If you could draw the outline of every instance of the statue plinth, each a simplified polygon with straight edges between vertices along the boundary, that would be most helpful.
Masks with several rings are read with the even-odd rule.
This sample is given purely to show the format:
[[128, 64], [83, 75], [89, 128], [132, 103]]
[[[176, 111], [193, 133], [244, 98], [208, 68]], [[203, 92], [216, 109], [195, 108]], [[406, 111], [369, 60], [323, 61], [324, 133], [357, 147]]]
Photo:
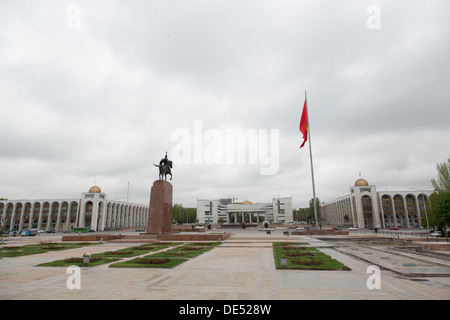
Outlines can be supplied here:
[[168, 182], [163, 180], [158, 180], [153, 183], [153, 185], [151, 189], [150, 204], [147, 228], [146, 233], [149, 234], [157, 234], [172, 233], [172, 201], [173, 189], [172, 185]]

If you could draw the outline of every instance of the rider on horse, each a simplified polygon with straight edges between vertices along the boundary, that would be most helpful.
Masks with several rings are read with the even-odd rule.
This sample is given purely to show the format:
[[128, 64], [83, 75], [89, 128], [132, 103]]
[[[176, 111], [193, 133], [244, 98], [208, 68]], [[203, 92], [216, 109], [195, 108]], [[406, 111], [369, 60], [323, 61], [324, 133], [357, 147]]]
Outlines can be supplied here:
[[165, 157], [160, 161], [159, 165], [154, 165], [159, 167], [159, 171], [160, 171], [159, 175], [159, 179], [162, 180], [163, 180], [163, 175], [165, 180], [168, 173], [171, 177], [170, 180], [172, 180], [172, 175], [171, 171], [172, 165], [172, 161], [168, 160], [167, 152], [166, 151]]

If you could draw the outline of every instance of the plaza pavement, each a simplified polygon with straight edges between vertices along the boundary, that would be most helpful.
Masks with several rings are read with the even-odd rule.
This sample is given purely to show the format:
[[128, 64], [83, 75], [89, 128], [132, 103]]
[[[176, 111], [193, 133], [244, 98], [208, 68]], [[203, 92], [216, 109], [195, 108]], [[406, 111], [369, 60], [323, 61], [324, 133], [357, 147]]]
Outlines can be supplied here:
[[[109, 268], [107, 264], [89, 268], [81, 268], [81, 289], [67, 289], [66, 281], [70, 275], [64, 267], [36, 267], [37, 264], [75, 256], [81, 257], [84, 253], [97, 253], [130, 247], [137, 243], [116, 243], [112, 242], [79, 248], [18, 257], [0, 259], [0, 300], [44, 300], [51, 299], [74, 300], [219, 300], [302, 300], [306, 299], [323, 300], [387, 300], [450, 300], [450, 277], [434, 277], [407, 278], [396, 272], [386, 269], [381, 270], [381, 289], [369, 289], [366, 282], [371, 274], [367, 272], [372, 263], [345, 252], [334, 249], [331, 243], [312, 237], [297, 236], [283, 237], [281, 232], [275, 232], [271, 235], [249, 231], [248, 233], [238, 232], [219, 246], [172, 269], [145, 268], [141, 269], [123, 268]], [[271, 241], [297, 241], [309, 243], [348, 266], [352, 271], [321, 271], [279, 270], [275, 269]], [[11, 246], [43, 240], [43, 236], [10, 241], [7, 245]], [[46, 236], [45, 241], [59, 241], [61, 236]]]

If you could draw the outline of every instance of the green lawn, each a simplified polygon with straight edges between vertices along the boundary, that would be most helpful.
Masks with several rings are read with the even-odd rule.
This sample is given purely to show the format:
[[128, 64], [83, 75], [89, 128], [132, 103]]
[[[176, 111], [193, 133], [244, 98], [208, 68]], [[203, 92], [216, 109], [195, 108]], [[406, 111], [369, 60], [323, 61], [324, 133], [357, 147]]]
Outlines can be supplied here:
[[95, 257], [91, 257], [91, 262], [89, 263], [83, 263], [83, 258], [76, 257], [70, 258], [69, 258], [61, 260], [51, 261], [53, 262], [43, 263], [36, 266], [45, 267], [68, 267], [74, 265], [81, 267], [92, 267], [103, 264], [108, 263], [114, 262], [120, 260], [119, 258], [113, 258]]
[[122, 257], [124, 258], [129, 257], [133, 257], [144, 254], [148, 252], [157, 251], [168, 248], [169, 246], [173, 246], [180, 245], [180, 243], [166, 243], [168, 244], [160, 243], [151, 243], [149, 244], [145, 244], [122, 249], [114, 251], [109, 251], [93, 255], [93, 256], [106, 257]]
[[[145, 254], [152, 251], [156, 251], [164, 249], [170, 246], [178, 245], [181, 243], [169, 243], [165, 244], [161, 243], [155, 244], [144, 244], [139, 246], [135, 246], [114, 251], [109, 251], [92, 255], [90, 264], [83, 263], [83, 257], [74, 257], [66, 259], [53, 261], [54, 262], [44, 263], [37, 266], [67, 267], [71, 265], [76, 265], [82, 267], [92, 267], [97, 265], [119, 261], [122, 258], [127, 258]], [[77, 244], [72, 243], [64, 244], [59, 243], [57, 244], [33, 245], [26, 248], [26, 250], [34, 250], [35, 253], [42, 252], [47, 252], [44, 250], [59, 250], [79, 247], [85, 245], [90, 245], [81, 243]]]
[[175, 258], [162, 258], [154, 257], [154, 255], [149, 255], [142, 258], [137, 258], [130, 260], [115, 263], [109, 266], [111, 267], [126, 268], [172, 268], [188, 260], [189, 259]]
[[[281, 245], [273, 246], [273, 252], [275, 263], [277, 269], [295, 269], [318, 270], [351, 270], [348, 267], [324, 253], [313, 247], [298, 246], [290, 244], [291, 245]], [[282, 259], [286, 259], [286, 265], [282, 265]]]
[[[198, 256], [212, 249], [221, 243], [211, 242], [200, 242], [196, 243], [151, 243], [135, 246], [114, 251], [109, 251], [92, 255], [90, 263], [83, 263], [83, 257], [74, 257], [50, 262], [37, 265], [37, 266], [54, 267], [67, 267], [73, 265], [81, 267], [91, 267], [107, 263], [116, 262], [110, 267], [153, 268], [172, 268], [190, 259]], [[96, 245], [100, 243], [44, 243], [30, 245], [11, 247], [0, 247], [0, 257], [11, 257], [34, 254], [43, 253], [56, 250], [66, 250], [91, 245]], [[146, 256], [142, 258], [136, 258], [119, 262], [118, 261], [124, 258], [129, 258], [141, 255], [154, 251], [158, 251], [172, 247], [172, 249]]]
[[154, 249], [156, 248], [145, 250], [137, 250], [129, 248], [122, 249], [114, 251], [109, 251], [96, 254], [92, 255], [95, 257], [120, 257], [124, 258], [128, 257], [132, 257], [144, 254], [150, 251], [163, 249], [165, 247], [161, 247], [158, 249]]
[[183, 246], [175, 248], [162, 252], [156, 253], [151, 256], [156, 257], [161, 257], [182, 258], [193, 258], [198, 256], [212, 249], [213, 247], [209, 246], [211, 247], [205, 246], [206, 247], [191, 246], [191, 244], [188, 244]]
[[164, 251], [145, 256], [142, 258], [137, 258], [130, 260], [118, 262], [109, 266], [111, 267], [134, 268], [172, 268], [178, 265], [202, 254], [212, 249], [221, 243], [186, 243], [183, 245]]
[[48, 252], [49, 251], [61, 250], [65, 250], [77, 248], [84, 246], [92, 245], [96, 245], [99, 243], [40, 243], [42, 244], [37, 244], [21, 246], [13, 246], [9, 247], [5, 246], [0, 248], [0, 257], [12, 257], [28, 255]]

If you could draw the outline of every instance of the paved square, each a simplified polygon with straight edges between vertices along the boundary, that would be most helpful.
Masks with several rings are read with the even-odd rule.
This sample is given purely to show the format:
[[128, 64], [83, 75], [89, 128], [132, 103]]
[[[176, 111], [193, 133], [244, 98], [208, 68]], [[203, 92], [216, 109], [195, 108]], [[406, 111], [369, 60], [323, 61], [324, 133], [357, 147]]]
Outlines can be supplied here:
[[325, 242], [310, 238], [300, 239], [301, 242], [307, 242], [350, 267], [352, 271], [329, 271], [277, 270], [274, 263], [271, 242], [264, 238], [248, 241], [236, 240], [232, 237], [221, 245], [172, 269], [145, 268], [141, 269], [129, 268], [109, 268], [108, 264], [90, 268], [81, 268], [81, 289], [68, 289], [66, 283], [69, 275], [64, 267], [36, 267], [37, 264], [65, 258], [126, 248], [143, 243], [108, 243], [61, 251], [56, 251], [26, 256], [0, 259], [0, 299], [75, 299], [94, 300], [101, 299], [110, 300], [114, 299], [123, 300], [143, 299], [164, 300], [267, 300], [332, 299], [373, 299], [450, 299], [450, 277], [435, 277], [423, 279], [407, 279], [393, 272], [386, 270], [381, 270], [381, 289], [368, 289], [366, 283], [369, 276], [367, 269], [369, 263], [329, 247]]

